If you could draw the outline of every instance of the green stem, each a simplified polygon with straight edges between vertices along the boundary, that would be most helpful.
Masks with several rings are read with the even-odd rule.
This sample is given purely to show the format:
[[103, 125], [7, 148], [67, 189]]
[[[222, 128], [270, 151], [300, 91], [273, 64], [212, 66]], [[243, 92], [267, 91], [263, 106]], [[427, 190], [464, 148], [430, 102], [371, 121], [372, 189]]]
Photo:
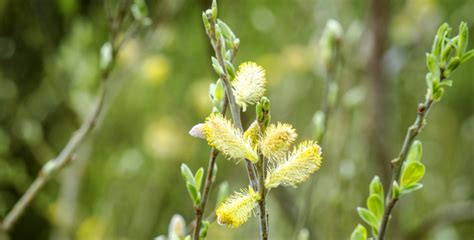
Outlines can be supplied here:
[[[386, 205], [381, 223], [379, 229], [378, 240], [383, 240], [385, 236], [387, 228], [391, 213], [398, 199], [392, 196], [392, 190], [394, 181], [399, 182], [402, 166], [406, 159], [409, 152], [410, 148], [414, 141], [416, 137], [421, 131], [425, 124], [426, 118], [434, 102], [432, 94], [430, 90], [427, 91], [430, 91], [426, 94], [424, 103], [420, 103], [417, 110], [417, 116], [415, 122], [409, 127], [405, 137], [404, 142], [400, 151], [399, 155], [396, 159], [392, 161], [392, 175], [388, 191], [387, 192]], [[441, 82], [446, 79], [443, 77], [439, 80]], [[444, 76], [443, 70], [441, 76]]]

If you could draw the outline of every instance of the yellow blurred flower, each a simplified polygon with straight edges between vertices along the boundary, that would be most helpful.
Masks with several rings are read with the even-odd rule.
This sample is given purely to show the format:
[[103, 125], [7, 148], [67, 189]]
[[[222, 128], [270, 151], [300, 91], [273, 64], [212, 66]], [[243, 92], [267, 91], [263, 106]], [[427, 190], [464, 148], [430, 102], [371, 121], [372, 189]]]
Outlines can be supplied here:
[[183, 143], [184, 137], [180, 134], [182, 131], [177, 125], [176, 121], [171, 118], [165, 118], [158, 121], [150, 123], [146, 128], [144, 134], [144, 143], [147, 151], [157, 158], [163, 159], [167, 159], [176, 157], [183, 153], [182, 148], [185, 144]]
[[148, 82], [152, 84], [158, 85], [165, 81], [167, 78], [170, 72], [171, 68], [169, 61], [165, 56], [161, 55], [154, 55], [146, 58], [143, 63], [142, 67], [142, 71], [144, 79]]
[[103, 222], [98, 218], [96, 217], [91, 217], [87, 218], [80, 224], [76, 233], [76, 239], [79, 240], [100, 240], [104, 239], [105, 235], [105, 231], [106, 229]]

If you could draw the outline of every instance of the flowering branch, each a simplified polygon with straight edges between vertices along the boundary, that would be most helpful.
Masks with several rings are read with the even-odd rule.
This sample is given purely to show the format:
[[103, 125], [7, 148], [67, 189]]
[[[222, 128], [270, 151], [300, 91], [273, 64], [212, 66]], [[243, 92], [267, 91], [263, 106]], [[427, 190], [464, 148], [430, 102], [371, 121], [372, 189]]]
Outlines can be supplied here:
[[[467, 47], [468, 29], [466, 23], [462, 22], [459, 27], [459, 34], [451, 39], [450, 35], [451, 29], [447, 23], [440, 26], [434, 40], [431, 53], [426, 53], [426, 61], [429, 71], [426, 76], [426, 81], [428, 87], [424, 102], [419, 104], [417, 110], [417, 116], [415, 122], [409, 127], [403, 144], [398, 157], [392, 161], [392, 175], [391, 180], [384, 205], [383, 188], [377, 176], [375, 176], [370, 185], [370, 195], [367, 201], [368, 209], [362, 208], [357, 209], [360, 216], [365, 222], [371, 226], [374, 237], [378, 240], [383, 240], [385, 236], [391, 213], [397, 202], [402, 195], [421, 189], [424, 186], [419, 182], [425, 174], [425, 166], [420, 162], [422, 149], [420, 141], [414, 140], [426, 124], [426, 118], [434, 103], [440, 101], [443, 96], [445, 87], [449, 87], [453, 84], [451, 80], [447, 80], [451, 73], [457, 69], [459, 65], [474, 56], [474, 50], [466, 51]], [[367, 239], [367, 234], [366, 230], [362, 225], [358, 225], [354, 231], [351, 238], [352, 240]]]

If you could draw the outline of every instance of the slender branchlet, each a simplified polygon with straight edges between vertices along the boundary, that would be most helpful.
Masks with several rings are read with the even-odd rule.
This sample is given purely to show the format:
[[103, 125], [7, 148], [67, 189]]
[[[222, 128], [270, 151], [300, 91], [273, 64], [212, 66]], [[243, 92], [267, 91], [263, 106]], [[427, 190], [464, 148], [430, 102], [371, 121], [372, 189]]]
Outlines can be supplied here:
[[[45, 163], [39, 172], [37, 177], [7, 215], [0, 225], [0, 231], [9, 232], [46, 184], [50, 180], [68, 164], [74, 159], [74, 154], [77, 149], [89, 135], [94, 128], [100, 115], [102, 114], [104, 102], [107, 94], [107, 81], [114, 66], [116, 56], [124, 42], [125, 38], [120, 39], [116, 37], [123, 31], [124, 21], [131, 9], [134, 20], [133, 24], [138, 21], [142, 27], [149, 24], [146, 7], [142, 1], [136, 1], [132, 4], [130, 0], [123, 0], [119, 2], [115, 15], [111, 18], [110, 25], [110, 40], [103, 45], [100, 52], [101, 85], [96, 102], [89, 115], [82, 124], [78, 130], [76, 130], [67, 143], [56, 158], [52, 159]], [[135, 31], [127, 31], [128, 35]], [[133, 11], [134, 7], [138, 9]]]
[[[457, 69], [459, 65], [474, 56], [474, 50], [466, 51], [468, 39], [468, 30], [467, 26], [464, 22], [459, 25], [459, 35], [450, 38], [451, 29], [447, 23], [440, 26], [434, 40], [431, 52], [426, 54], [426, 62], [429, 71], [426, 76], [426, 81], [428, 87], [424, 102], [419, 104], [417, 108], [417, 116], [414, 122], [408, 129], [401, 149], [397, 158], [391, 161], [392, 165], [392, 175], [390, 184], [384, 200], [383, 188], [378, 177], [374, 178], [370, 186], [370, 195], [367, 201], [367, 208], [357, 208], [360, 217], [371, 227], [373, 237], [379, 240], [383, 240], [386, 234], [388, 223], [393, 209], [400, 197], [407, 194], [422, 188], [424, 186], [419, 182], [425, 174], [425, 167], [421, 162], [421, 157], [422, 151], [421, 142], [415, 139], [425, 125], [427, 116], [433, 105], [442, 99], [445, 87], [451, 87], [452, 81], [448, 79], [451, 73]], [[352, 235], [351, 239], [356, 240], [363, 239], [367, 239], [367, 231], [362, 225], [358, 225]]]
[[[324, 80], [324, 89], [322, 93], [321, 105], [319, 110], [314, 115], [312, 120], [314, 125], [315, 139], [322, 145], [324, 145], [323, 141], [327, 131], [329, 119], [336, 104], [338, 85], [335, 78], [341, 59], [341, 47], [343, 35], [343, 31], [339, 22], [331, 18], [326, 24], [321, 37], [319, 41], [320, 59], [321, 60], [319, 68], [321, 69]], [[311, 230], [311, 226], [307, 226], [307, 221], [311, 219], [311, 215], [314, 204], [313, 202], [314, 180], [311, 180], [304, 194], [303, 202], [296, 226], [295, 230], [299, 232], [304, 226]], [[309, 205], [310, 212], [307, 210]]]

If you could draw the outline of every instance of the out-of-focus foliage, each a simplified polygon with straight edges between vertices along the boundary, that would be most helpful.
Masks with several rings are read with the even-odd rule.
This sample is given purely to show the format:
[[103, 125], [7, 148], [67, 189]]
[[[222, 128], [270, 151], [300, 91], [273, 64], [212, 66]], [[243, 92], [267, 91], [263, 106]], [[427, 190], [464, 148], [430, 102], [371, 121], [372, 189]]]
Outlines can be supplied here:
[[[181, 213], [187, 225], [195, 215], [180, 175], [181, 162], [195, 170], [207, 165], [209, 149], [205, 141], [190, 137], [186, 132], [212, 112], [213, 105], [208, 96], [209, 85], [216, 77], [209, 63], [211, 52], [202, 24], [201, 11], [211, 6], [209, 1], [157, 0], [147, 2], [152, 23], [148, 31], [124, 45], [111, 78], [110, 94], [98, 127], [78, 152], [75, 162], [64, 170], [37, 198], [12, 231], [12, 239], [149, 239], [167, 232], [173, 215]], [[359, 220], [354, 207], [365, 205], [368, 185], [374, 175], [379, 175], [385, 187], [389, 177], [381, 175], [378, 162], [391, 159], [373, 159], [367, 133], [370, 128], [369, 106], [373, 93], [366, 66], [371, 43], [366, 39], [369, 1], [313, 0], [281, 1], [223, 1], [219, 2], [219, 14], [240, 38], [240, 46], [235, 65], [251, 59], [266, 68], [267, 94], [272, 102], [272, 121], [292, 122], [303, 140], [314, 137], [313, 115], [319, 108], [324, 84], [319, 42], [325, 22], [331, 18], [338, 20], [345, 31], [342, 41], [343, 62], [336, 77], [339, 87], [338, 108], [333, 112], [327, 127], [323, 146], [325, 163], [315, 176], [314, 201], [310, 223], [314, 229], [308, 239], [348, 239]], [[0, 0], [0, 220], [4, 217], [35, 177], [42, 164], [57, 154], [91, 108], [99, 82], [99, 49], [107, 37], [107, 15], [102, 1], [68, 0]], [[445, 208], [474, 201], [473, 173], [474, 137], [474, 61], [468, 61], [450, 76], [456, 81], [429, 115], [429, 126], [419, 135], [423, 145], [423, 163], [426, 168], [422, 189], [406, 196], [397, 206], [388, 235], [389, 239], [408, 239], [424, 221]], [[414, 120], [417, 106], [425, 94], [425, 52], [430, 52], [432, 40], [440, 23], [446, 20], [452, 27], [465, 20], [470, 30], [469, 45], [474, 46], [474, 2], [467, 0], [412, 0], [392, 1], [387, 48], [383, 61], [389, 85], [387, 92], [390, 124], [384, 138], [388, 144], [388, 155], [396, 157], [407, 128]], [[424, 230], [424, 239], [464, 239], [474, 236], [472, 211], [467, 221], [442, 223]], [[280, 206], [278, 198], [274, 195], [269, 198], [271, 239], [287, 239], [298, 234]], [[245, 169], [219, 156], [217, 183], [227, 180], [231, 191], [248, 185]], [[257, 235], [257, 222], [233, 230], [214, 224], [208, 228], [208, 239], [251, 239]], [[303, 197], [299, 191], [290, 190], [293, 197], [284, 201], [288, 208], [302, 208]], [[216, 186], [211, 193], [208, 209], [214, 209], [218, 190]], [[243, 116], [245, 126], [249, 125], [254, 113], [248, 110]]]

